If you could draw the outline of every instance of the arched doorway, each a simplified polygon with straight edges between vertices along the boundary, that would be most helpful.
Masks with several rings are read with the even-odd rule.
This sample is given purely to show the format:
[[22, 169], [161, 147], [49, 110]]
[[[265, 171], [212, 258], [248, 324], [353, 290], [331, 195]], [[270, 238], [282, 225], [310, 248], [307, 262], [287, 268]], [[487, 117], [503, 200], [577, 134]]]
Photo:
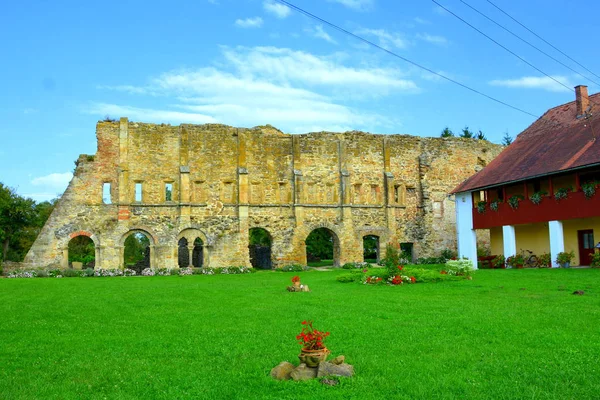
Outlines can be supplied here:
[[193, 246], [192, 257], [192, 261], [191, 265], [196, 268], [202, 268], [204, 263], [204, 244], [201, 238], [197, 237], [194, 241]]
[[249, 251], [250, 261], [253, 268], [262, 269], [272, 269], [271, 249], [272, 239], [268, 231], [262, 228], [252, 228], [249, 232]]
[[322, 227], [313, 230], [307, 237], [305, 241], [306, 247], [306, 251], [307, 263], [312, 266], [326, 266], [331, 265], [336, 266], [340, 266], [340, 244], [339, 239], [335, 232], [327, 228]]
[[81, 268], [85, 269], [88, 268], [94, 268], [96, 261], [96, 248], [92, 239], [85, 235], [80, 235], [72, 238], [68, 244], [68, 263], [70, 268], [73, 268], [75, 263], [81, 263]]
[[151, 254], [151, 239], [149, 235], [142, 231], [134, 231], [128, 235], [124, 242], [124, 256], [123, 263], [125, 267], [136, 271], [139, 275], [143, 269], [150, 267]]
[[371, 235], [367, 235], [363, 237], [363, 258], [364, 262], [372, 263], [376, 263], [380, 260], [379, 251], [379, 240], [380, 240], [379, 236]]

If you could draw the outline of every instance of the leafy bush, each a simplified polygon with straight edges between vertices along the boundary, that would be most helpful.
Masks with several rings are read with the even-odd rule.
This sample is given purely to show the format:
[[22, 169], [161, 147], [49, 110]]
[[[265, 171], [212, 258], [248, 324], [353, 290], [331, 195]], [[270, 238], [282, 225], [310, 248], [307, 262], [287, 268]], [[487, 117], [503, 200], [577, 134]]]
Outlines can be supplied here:
[[7, 275], [7, 278], [33, 278], [37, 277], [37, 272], [32, 270], [14, 270]]
[[446, 263], [446, 270], [449, 275], [464, 276], [469, 277], [474, 270], [473, 263], [471, 260], [465, 259], [460, 259], [458, 260], [448, 260]]
[[416, 264], [443, 264], [448, 260], [444, 257], [423, 257], [417, 259]]
[[69, 268], [63, 270], [62, 271], [61, 275], [65, 277], [79, 277], [82, 275], [82, 271]]
[[308, 270], [308, 266], [304, 266], [299, 264], [291, 264], [280, 267], [279, 267], [275, 269], [276, 271], [285, 272], [300, 272]]
[[194, 268], [188, 267], [187, 268], [183, 268], [179, 269], [179, 275], [184, 276], [189, 275], [193, 275], [194, 273]]
[[345, 263], [342, 267], [342, 269], [360, 269], [367, 268], [369, 267], [369, 263], [365, 262], [348, 262], [350, 263]]
[[398, 249], [397, 249], [392, 245], [388, 243], [386, 246], [385, 254], [383, 258], [382, 259], [382, 265], [387, 268], [391, 266], [396, 266], [400, 264], [400, 253]]
[[593, 252], [595, 253], [591, 253], [591, 267], [595, 268], [599, 268], [600, 266], [600, 252]]
[[80, 276], [85, 277], [90, 277], [94, 276], [94, 269], [92, 268], [87, 268], [81, 271], [84, 273]]
[[336, 280], [339, 282], [344, 283], [357, 282], [361, 281], [362, 273], [363, 272], [357, 271], [353, 271], [353, 272], [342, 274], [338, 276], [337, 276]]

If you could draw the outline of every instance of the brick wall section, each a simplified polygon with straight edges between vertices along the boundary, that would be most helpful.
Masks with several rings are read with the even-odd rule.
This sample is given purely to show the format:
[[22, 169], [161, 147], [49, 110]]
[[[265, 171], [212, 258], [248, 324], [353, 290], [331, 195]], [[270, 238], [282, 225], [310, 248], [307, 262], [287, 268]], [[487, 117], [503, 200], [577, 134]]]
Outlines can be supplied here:
[[[134, 232], [146, 233], [151, 242], [151, 263], [158, 267], [177, 267], [177, 240], [182, 237], [200, 237], [204, 243], [204, 258], [206, 266], [249, 265], [248, 244], [249, 229], [265, 228], [272, 236], [272, 255], [274, 265], [306, 261], [304, 240], [313, 229], [324, 227], [335, 233], [339, 251], [337, 262], [362, 261], [363, 235], [378, 235], [382, 250], [386, 243], [413, 242], [416, 256], [435, 255], [445, 248], [455, 248], [455, 210], [448, 192], [499, 153], [502, 147], [485, 141], [457, 138], [424, 138], [405, 135], [377, 135], [360, 132], [333, 133], [325, 132], [289, 136], [270, 126], [247, 129], [214, 124], [170, 126], [129, 122], [125, 117], [118, 122], [99, 122], [96, 128], [98, 148], [95, 156], [80, 155], [74, 177], [26, 258], [27, 265], [64, 265], [69, 239], [82, 234], [92, 237], [96, 245], [97, 267], [116, 268], [123, 266], [123, 241]], [[111, 204], [102, 204], [103, 183], [111, 183]], [[142, 183], [142, 202], [135, 202], [135, 183]], [[165, 183], [173, 186], [171, 201], [165, 199]]]

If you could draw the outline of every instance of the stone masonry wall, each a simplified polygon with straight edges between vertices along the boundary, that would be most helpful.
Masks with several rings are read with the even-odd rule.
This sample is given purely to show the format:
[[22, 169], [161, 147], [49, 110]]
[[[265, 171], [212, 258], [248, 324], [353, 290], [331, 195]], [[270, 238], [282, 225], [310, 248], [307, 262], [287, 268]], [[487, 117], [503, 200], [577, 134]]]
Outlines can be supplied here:
[[[454, 202], [448, 195], [449, 191], [495, 157], [502, 148], [486, 141], [457, 138], [425, 138], [402, 135], [377, 135], [360, 132], [331, 133], [325, 132], [289, 136], [270, 126], [247, 129], [212, 124], [171, 126], [130, 122], [124, 117], [118, 122], [99, 122], [96, 129], [98, 149], [94, 156], [81, 155], [72, 181], [25, 259], [25, 263], [37, 266], [68, 265], [68, 242], [77, 235], [89, 236], [96, 245], [96, 268], [122, 268], [125, 239], [133, 233], [142, 232], [150, 239], [150, 263], [156, 267], [178, 267], [178, 240], [185, 237], [191, 244], [196, 237], [203, 240], [204, 266], [249, 265], [248, 241], [250, 228], [264, 228], [272, 237], [272, 261], [275, 266], [291, 263], [306, 263], [305, 239], [313, 229], [328, 228], [334, 235], [336, 264], [363, 260], [363, 236], [378, 235], [381, 255], [386, 244], [413, 243], [416, 257], [437, 255], [443, 249], [456, 247]], [[104, 204], [101, 193], [106, 182], [111, 186], [111, 204]], [[173, 187], [171, 200], [166, 199], [165, 185]], [[141, 200], [136, 198], [136, 184], [141, 186]]]

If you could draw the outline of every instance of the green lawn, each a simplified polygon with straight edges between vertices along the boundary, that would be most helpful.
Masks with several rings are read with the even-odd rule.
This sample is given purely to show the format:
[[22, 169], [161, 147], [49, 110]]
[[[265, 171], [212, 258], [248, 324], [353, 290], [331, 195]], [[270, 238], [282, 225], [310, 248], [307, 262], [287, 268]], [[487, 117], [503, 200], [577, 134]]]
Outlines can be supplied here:
[[[289, 293], [285, 289], [294, 274], [271, 272], [242, 275], [143, 277], [122, 278], [0, 279], [0, 399], [188, 398], [193, 399], [423, 399], [435, 398], [544, 399], [594, 399], [600, 394], [600, 270], [571, 269], [567, 270], [486, 270], [475, 272], [473, 280], [389, 287], [337, 283], [334, 276], [347, 271], [324, 272], [314, 271], [298, 273], [313, 293]], [[348, 362], [355, 365], [356, 377], [343, 379], [338, 387], [323, 386], [317, 380], [308, 382], [274, 381], [268, 376], [270, 369], [284, 359], [296, 363], [299, 347], [295, 340], [304, 319], [314, 319], [316, 328], [332, 332], [327, 342], [333, 355], [344, 354]], [[585, 290], [584, 296], [571, 295], [574, 290]]]

